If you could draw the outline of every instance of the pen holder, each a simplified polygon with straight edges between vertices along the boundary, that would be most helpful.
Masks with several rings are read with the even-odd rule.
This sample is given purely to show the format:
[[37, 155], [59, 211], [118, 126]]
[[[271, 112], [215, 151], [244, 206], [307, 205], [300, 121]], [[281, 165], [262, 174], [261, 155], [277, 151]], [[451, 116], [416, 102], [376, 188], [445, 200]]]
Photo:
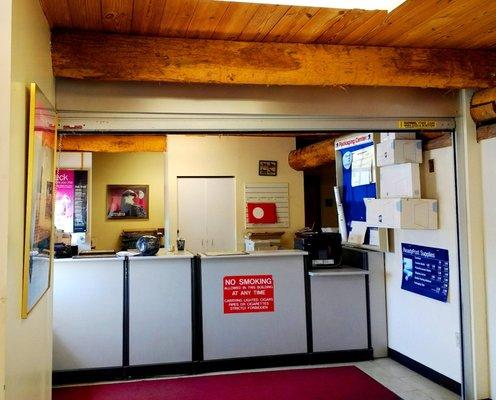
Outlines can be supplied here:
[[185, 247], [185, 240], [183, 239], [179, 239], [176, 241], [177, 245], [177, 250], [180, 251], [184, 251]]

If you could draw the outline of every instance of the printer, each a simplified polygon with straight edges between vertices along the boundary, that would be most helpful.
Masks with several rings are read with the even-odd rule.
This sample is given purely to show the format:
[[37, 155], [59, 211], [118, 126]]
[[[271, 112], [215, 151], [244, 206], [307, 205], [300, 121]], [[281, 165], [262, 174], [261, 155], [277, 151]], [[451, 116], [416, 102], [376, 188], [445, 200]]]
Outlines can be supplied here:
[[300, 250], [307, 251], [309, 255], [311, 269], [339, 267], [341, 265], [342, 247], [342, 241], [340, 233], [334, 232], [327, 232], [303, 230], [295, 233], [294, 248]]

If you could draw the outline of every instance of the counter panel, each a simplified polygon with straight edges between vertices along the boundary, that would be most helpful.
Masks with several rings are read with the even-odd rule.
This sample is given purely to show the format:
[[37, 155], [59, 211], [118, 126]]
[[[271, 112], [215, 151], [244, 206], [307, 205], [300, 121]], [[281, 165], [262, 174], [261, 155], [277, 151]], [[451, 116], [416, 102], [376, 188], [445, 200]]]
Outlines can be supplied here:
[[[304, 274], [304, 253], [296, 252], [292, 254], [285, 253], [279, 256], [272, 254], [266, 256], [262, 254], [228, 257], [202, 257], [201, 277], [203, 328], [203, 347], [205, 360], [284, 354], [305, 353], [307, 349]], [[238, 276], [241, 275], [272, 275], [274, 283], [274, 312], [224, 313], [223, 280], [225, 276]]]
[[311, 291], [313, 346], [314, 351], [333, 351], [363, 349], [368, 347], [367, 303], [365, 274], [357, 274], [335, 271], [335, 274], [311, 276]]
[[130, 365], [145, 365], [192, 361], [192, 312], [191, 262], [192, 256], [179, 258], [151, 258], [135, 257], [130, 259], [129, 264], [129, 357]]
[[54, 371], [110, 367], [118, 367], [122, 365], [123, 332], [123, 263], [121, 259], [109, 259], [87, 260], [80, 262], [73, 260], [56, 260], [54, 265], [53, 318], [53, 339], [54, 343], [53, 358], [53, 367]]

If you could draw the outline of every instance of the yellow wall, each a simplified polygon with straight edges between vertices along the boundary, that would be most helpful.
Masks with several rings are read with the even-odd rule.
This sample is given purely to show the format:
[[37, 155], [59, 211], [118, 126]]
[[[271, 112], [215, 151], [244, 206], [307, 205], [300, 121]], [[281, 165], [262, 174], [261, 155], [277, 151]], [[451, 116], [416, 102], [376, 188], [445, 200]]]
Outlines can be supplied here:
[[[164, 190], [165, 178], [164, 171], [165, 159], [163, 153], [93, 153], [92, 178], [91, 217], [91, 224], [92, 240], [97, 249], [114, 249], [119, 250], [119, 236], [123, 229], [137, 229], [164, 228]], [[107, 184], [138, 184], [149, 185], [149, 220], [106, 220], [106, 188]]]
[[[51, 65], [49, 28], [38, 1], [30, 0], [17, 0], [12, 3], [12, 25], [11, 64], [12, 72], [10, 134], [9, 141], [2, 140], [2, 150], [8, 149], [9, 157], [8, 187], [6, 191], [8, 198], [8, 226], [7, 259], [5, 264], [3, 258], [0, 267], [4, 272], [7, 266], [6, 281], [6, 291], [2, 295], [6, 300], [2, 317], [5, 318], [5, 339], [1, 345], [5, 347], [5, 400], [43, 400], [51, 398], [52, 332], [52, 293], [50, 289], [32, 311], [26, 321], [20, 319], [23, 258], [25, 173], [26, 155], [28, 87], [31, 82], [36, 82], [51, 102], [55, 104], [55, 89]], [[2, 120], [8, 119], [8, 109], [2, 109]], [[2, 62], [9, 61], [9, 56], [2, 55]], [[2, 6], [12, 1], [2, 0]], [[7, 223], [2, 219], [1, 223], [4, 227]], [[9, 89], [2, 86], [0, 90]], [[6, 277], [3, 272], [1, 278]]]
[[[2, 145], [0, 148], [0, 187], [8, 187], [9, 183], [9, 150], [10, 118], [6, 117], [10, 114], [10, 107], [11, 93], [10, 89], [11, 81], [11, 1], [4, 1], [0, 3], [0, 108], [3, 112], [5, 117], [0, 119], [0, 138]], [[7, 196], [1, 196], [0, 199], [0, 388], [4, 388], [5, 382], [5, 346], [7, 303], [7, 271], [8, 249], [8, 224], [4, 222], [7, 221], [9, 213]], [[0, 400], [4, 400], [5, 393], [0, 389]]]
[[[262, 231], [285, 230], [284, 245], [292, 248], [293, 244], [292, 237], [293, 233], [304, 226], [304, 200], [303, 173], [292, 170], [289, 166], [287, 160], [289, 152], [295, 148], [295, 138], [253, 138], [245, 137], [168, 135], [168, 141], [167, 160], [168, 196], [167, 210], [169, 215], [171, 238], [174, 243], [177, 229], [177, 176], [235, 176], [236, 182], [236, 201], [237, 241], [238, 249], [242, 249], [244, 244], [245, 222], [244, 183], [269, 183], [274, 182], [289, 183], [290, 227], [273, 229], [257, 229]], [[278, 175], [274, 177], [258, 177], [258, 160], [278, 160]]]

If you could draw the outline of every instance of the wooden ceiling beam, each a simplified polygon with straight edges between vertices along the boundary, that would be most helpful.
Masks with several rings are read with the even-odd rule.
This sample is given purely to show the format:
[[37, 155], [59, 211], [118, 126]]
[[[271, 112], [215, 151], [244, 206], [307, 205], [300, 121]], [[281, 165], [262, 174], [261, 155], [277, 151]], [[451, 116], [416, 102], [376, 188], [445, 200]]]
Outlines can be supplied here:
[[85, 134], [83, 135], [59, 135], [59, 145], [60, 151], [77, 152], [96, 152], [111, 153], [134, 152], [165, 152], [167, 140], [166, 136], [152, 135], [94, 134]]
[[340, 85], [423, 87], [439, 88], [484, 88], [496, 86], [496, 51], [481, 50], [428, 49], [302, 44], [239, 42], [215, 40], [149, 37], [96, 33], [81, 33], [53, 32], [52, 37], [52, 58], [55, 77], [117, 81], [139, 81], [230, 84], [335, 86]]

